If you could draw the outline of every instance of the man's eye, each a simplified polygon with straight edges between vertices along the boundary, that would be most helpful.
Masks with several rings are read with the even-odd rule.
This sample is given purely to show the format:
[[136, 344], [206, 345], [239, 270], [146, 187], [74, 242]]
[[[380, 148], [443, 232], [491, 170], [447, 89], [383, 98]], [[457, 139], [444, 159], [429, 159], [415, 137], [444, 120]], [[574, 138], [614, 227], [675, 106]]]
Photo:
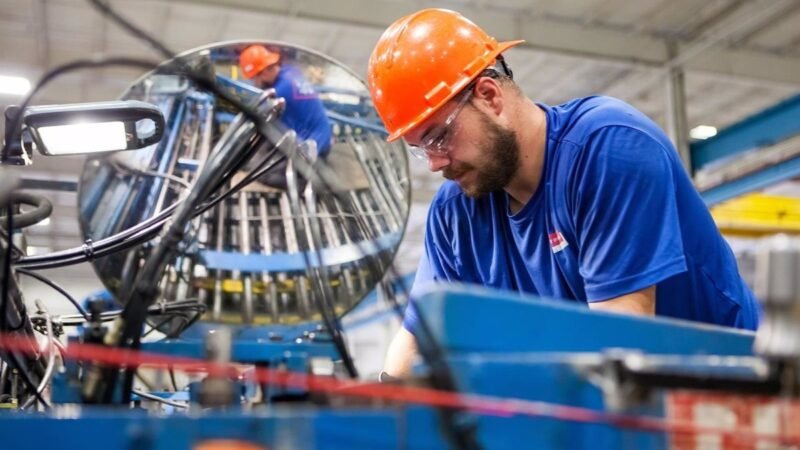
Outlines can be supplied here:
[[434, 139], [432, 143], [432, 146], [436, 148], [440, 148], [445, 144], [447, 135], [448, 135], [448, 130], [446, 129]]

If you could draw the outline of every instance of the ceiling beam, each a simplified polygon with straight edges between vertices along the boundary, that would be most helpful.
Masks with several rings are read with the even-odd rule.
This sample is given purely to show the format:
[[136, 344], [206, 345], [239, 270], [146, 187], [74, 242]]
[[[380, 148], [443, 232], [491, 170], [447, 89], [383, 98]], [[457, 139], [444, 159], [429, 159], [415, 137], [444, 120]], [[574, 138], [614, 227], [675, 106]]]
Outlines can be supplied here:
[[[527, 41], [521, 48], [571, 55], [628, 65], [659, 67], [669, 63], [668, 42], [662, 38], [594, 25], [585, 25], [557, 19], [507, 11], [467, 8], [462, 10], [466, 16], [474, 18], [489, 32], [502, 40], [523, 39]], [[173, 5], [177, 3], [223, 9], [234, 9], [317, 20], [334, 23], [358, 25], [383, 30], [394, 20], [417, 9], [416, 3], [392, 2], [372, 0], [308, 0], [289, 2], [282, 0], [172, 0]], [[776, 55], [748, 50], [717, 47], [683, 63], [687, 69], [766, 81], [796, 86], [800, 86], [800, 58]], [[166, 0], [148, 0], [162, 4]]]

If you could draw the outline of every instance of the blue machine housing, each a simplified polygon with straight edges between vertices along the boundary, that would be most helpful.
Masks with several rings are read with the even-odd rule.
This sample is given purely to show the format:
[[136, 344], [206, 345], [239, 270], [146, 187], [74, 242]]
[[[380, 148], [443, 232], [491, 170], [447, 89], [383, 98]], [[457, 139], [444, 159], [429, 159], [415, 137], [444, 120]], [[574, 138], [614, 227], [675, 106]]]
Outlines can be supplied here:
[[[521, 401], [532, 400], [586, 408], [599, 411], [607, 410], [602, 391], [574, 364], [576, 355], [599, 355], [612, 348], [634, 349], [645, 354], [751, 356], [753, 333], [664, 319], [635, 317], [592, 311], [580, 305], [451, 286], [430, 292], [419, 300], [420, 312], [432, 331], [432, 338], [441, 346], [461, 392]], [[270, 448], [338, 449], [369, 448], [447, 449], [436, 409], [428, 406], [325, 407], [299, 406], [272, 406], [264, 410], [201, 411], [155, 416], [136, 411], [110, 410], [88, 407], [72, 411], [68, 420], [58, 408], [43, 414], [4, 413], [0, 418], [0, 434], [11, 449], [41, 448], [31, 436], [46, 430], [47, 435], [58, 436], [60, 450], [86, 449], [87, 438], [108, 448], [166, 449], [188, 449], [207, 439], [241, 439]], [[468, 412], [461, 419], [474, 423], [479, 440], [485, 449], [535, 448], [542, 449], [573, 449], [668, 448], [669, 437], [658, 433], [624, 430], [605, 423], [587, 424], [521, 414], [505, 416]], [[624, 413], [664, 417], [663, 392], [656, 392], [649, 400]], [[262, 358], [259, 340], [244, 339], [234, 350], [235, 359]], [[148, 345], [149, 351], [193, 353], [176, 341]], [[302, 350], [314, 354], [313, 344]]]

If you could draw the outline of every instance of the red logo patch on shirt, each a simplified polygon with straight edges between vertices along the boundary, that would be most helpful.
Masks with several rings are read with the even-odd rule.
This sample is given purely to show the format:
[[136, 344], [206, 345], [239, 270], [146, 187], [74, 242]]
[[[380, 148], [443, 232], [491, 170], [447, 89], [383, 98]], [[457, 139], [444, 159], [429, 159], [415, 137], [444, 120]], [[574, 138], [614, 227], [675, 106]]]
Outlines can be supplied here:
[[556, 231], [548, 235], [551, 248], [554, 254], [559, 252], [568, 246], [568, 244], [564, 237], [560, 231]]

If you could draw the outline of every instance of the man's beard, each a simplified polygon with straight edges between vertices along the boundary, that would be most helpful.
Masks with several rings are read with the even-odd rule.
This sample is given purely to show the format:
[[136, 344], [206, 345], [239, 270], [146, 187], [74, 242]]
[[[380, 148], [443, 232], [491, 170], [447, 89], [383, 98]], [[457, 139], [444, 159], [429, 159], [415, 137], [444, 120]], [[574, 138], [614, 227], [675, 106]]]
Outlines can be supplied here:
[[519, 167], [519, 147], [514, 130], [504, 128], [490, 120], [488, 116], [483, 121], [483, 137], [480, 144], [481, 157], [476, 165], [461, 163], [447, 167], [443, 173], [445, 178], [452, 180], [468, 172], [473, 180], [470, 184], [460, 186], [464, 194], [475, 199], [503, 189], [509, 184]]

